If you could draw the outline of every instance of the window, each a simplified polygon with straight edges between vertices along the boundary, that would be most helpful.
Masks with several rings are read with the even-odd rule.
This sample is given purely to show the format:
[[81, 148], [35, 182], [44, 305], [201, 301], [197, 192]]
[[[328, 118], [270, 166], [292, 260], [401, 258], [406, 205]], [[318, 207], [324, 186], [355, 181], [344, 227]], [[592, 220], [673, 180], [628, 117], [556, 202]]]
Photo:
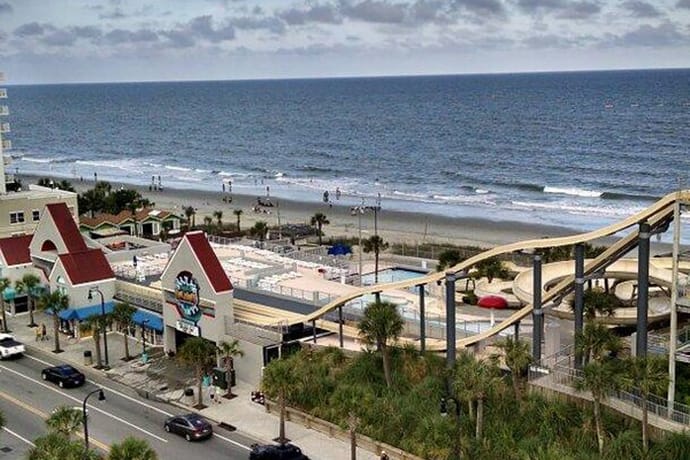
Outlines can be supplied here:
[[15, 212], [10, 212], [10, 224], [14, 224], [23, 223], [25, 222], [24, 216], [24, 212], [22, 211], [17, 211]]
[[40, 220], [40, 211], [38, 210], [32, 210], [32, 221], [34, 221], [35, 222]]

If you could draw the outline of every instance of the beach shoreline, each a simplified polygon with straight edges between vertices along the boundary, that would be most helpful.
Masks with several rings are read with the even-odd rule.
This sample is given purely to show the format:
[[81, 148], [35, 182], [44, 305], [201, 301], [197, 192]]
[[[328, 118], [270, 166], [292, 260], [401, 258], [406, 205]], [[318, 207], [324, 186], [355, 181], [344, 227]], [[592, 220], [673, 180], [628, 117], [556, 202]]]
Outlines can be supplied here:
[[[241, 209], [241, 229], [251, 228], [256, 221], [265, 221], [269, 226], [303, 223], [309, 223], [312, 216], [318, 212], [325, 214], [330, 223], [322, 227], [325, 237], [338, 237], [357, 238], [359, 234], [359, 218], [352, 215], [350, 206], [339, 205], [337, 201], [330, 204], [299, 201], [271, 196], [273, 207], [265, 209], [267, 213], [252, 212], [258, 196], [233, 193], [212, 192], [203, 190], [167, 188], [163, 190], [150, 190], [148, 186], [111, 182], [114, 189], [121, 187], [137, 190], [144, 197], [155, 203], [156, 208], [173, 211], [184, 217], [185, 207], [192, 206], [196, 211], [195, 221], [197, 225], [202, 225], [205, 215], [217, 220], [212, 214], [216, 211], [223, 211], [222, 220], [224, 224], [235, 224], [237, 219], [232, 210]], [[386, 210], [386, 204], [384, 199], [378, 213], [377, 226], [378, 232], [388, 243], [401, 243], [413, 246], [429, 243], [487, 248], [529, 239], [573, 235], [581, 232], [570, 228], [504, 220], [482, 219], [471, 217], [449, 217], [426, 213]], [[368, 212], [361, 216], [362, 237], [367, 238], [374, 233], [374, 212]], [[94, 180], [69, 180], [79, 194], [94, 187]], [[36, 184], [42, 176], [24, 174], [20, 176], [23, 184]], [[232, 196], [232, 203], [223, 202], [223, 196]], [[595, 244], [611, 244], [612, 239], [608, 238]], [[54, 178], [57, 182], [63, 178]]]

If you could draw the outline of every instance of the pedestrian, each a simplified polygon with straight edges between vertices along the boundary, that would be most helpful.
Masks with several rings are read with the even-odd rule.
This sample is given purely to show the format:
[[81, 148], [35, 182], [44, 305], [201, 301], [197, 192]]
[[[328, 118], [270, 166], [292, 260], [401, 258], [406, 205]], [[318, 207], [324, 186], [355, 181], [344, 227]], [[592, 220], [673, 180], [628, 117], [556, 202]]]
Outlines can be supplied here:
[[336, 200], [340, 200], [341, 194], [341, 192], [338, 186], [336, 189]]
[[215, 385], [211, 384], [210, 386], [209, 384], [209, 394], [210, 402], [213, 403], [215, 402], [216, 392], [216, 390]]
[[47, 340], [47, 331], [45, 323], [41, 323], [41, 340]]
[[41, 341], [42, 339], [42, 332], [40, 328], [40, 327], [37, 326], [35, 329], [35, 341]]

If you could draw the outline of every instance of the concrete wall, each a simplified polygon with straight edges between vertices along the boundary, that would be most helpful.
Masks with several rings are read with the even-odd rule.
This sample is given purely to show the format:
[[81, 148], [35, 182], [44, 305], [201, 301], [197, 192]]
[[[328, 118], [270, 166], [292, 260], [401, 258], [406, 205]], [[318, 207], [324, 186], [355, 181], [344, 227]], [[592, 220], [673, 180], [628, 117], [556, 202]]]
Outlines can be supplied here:
[[[61, 202], [65, 202], [73, 215], [78, 217], [77, 199], [77, 195], [73, 193], [31, 185], [31, 191], [11, 192], [4, 195], [0, 195], [0, 237], [5, 237], [18, 234], [29, 234], [34, 233], [40, 221], [33, 221], [32, 214], [34, 210], [39, 211], [39, 218], [42, 219], [46, 204]], [[24, 211], [24, 223], [10, 224], [10, 212]]]
[[[234, 363], [237, 379], [250, 384], [257, 389], [259, 388], [263, 369], [263, 346], [258, 345], [238, 338], [241, 350], [244, 352], [244, 356], [235, 358]], [[224, 339], [227, 343], [235, 339], [226, 335]]]

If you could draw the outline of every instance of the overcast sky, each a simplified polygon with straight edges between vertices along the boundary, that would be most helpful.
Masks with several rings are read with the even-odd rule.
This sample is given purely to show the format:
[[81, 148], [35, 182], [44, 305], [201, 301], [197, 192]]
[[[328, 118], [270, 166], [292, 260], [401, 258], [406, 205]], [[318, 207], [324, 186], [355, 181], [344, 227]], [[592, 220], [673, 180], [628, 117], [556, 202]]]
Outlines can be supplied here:
[[0, 71], [4, 71], [9, 83], [227, 79], [514, 72], [601, 69], [690, 67], [690, 0], [157, 0], [0, 0]]

